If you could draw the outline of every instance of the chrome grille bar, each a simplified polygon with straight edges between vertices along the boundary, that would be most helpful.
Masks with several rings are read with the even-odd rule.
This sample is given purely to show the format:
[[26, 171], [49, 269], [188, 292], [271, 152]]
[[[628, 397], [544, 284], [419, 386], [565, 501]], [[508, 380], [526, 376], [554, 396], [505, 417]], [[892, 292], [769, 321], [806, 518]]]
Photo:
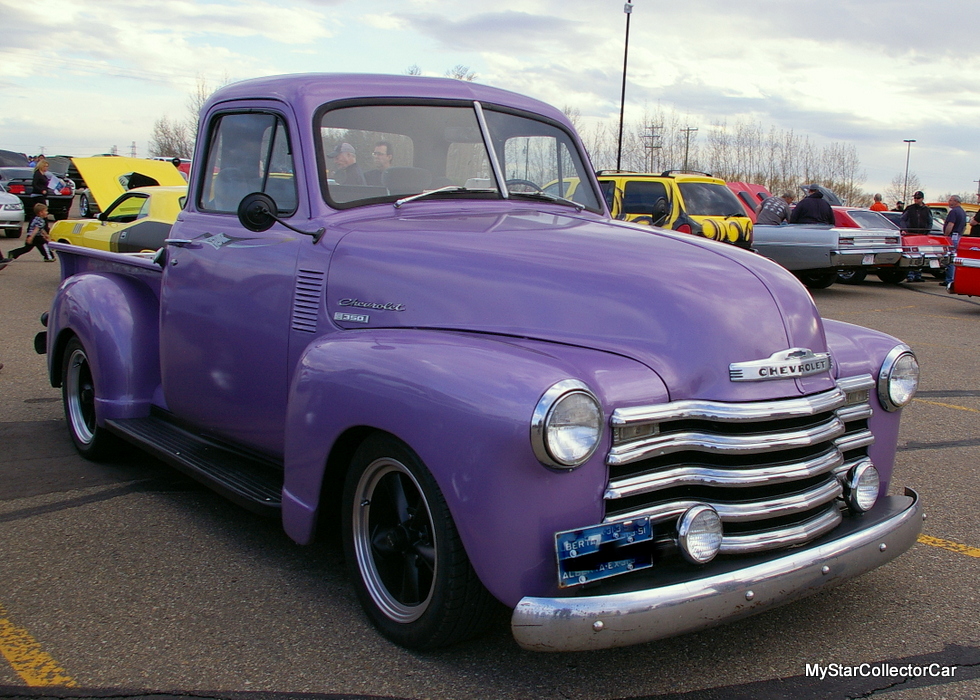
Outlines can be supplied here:
[[843, 517], [837, 505], [832, 503], [828, 508], [815, 517], [796, 526], [787, 528], [776, 528], [772, 530], [741, 535], [723, 536], [720, 553], [725, 554], [745, 554], [789, 546], [806, 542], [830, 531], [843, 521]]
[[727, 435], [718, 433], [698, 431], [688, 431], [665, 435], [660, 435], [611, 448], [607, 460], [608, 465], [618, 465], [684, 450], [692, 450], [711, 453], [752, 454], [812, 446], [839, 437], [845, 433], [844, 423], [835, 416], [812, 428], [745, 435]]

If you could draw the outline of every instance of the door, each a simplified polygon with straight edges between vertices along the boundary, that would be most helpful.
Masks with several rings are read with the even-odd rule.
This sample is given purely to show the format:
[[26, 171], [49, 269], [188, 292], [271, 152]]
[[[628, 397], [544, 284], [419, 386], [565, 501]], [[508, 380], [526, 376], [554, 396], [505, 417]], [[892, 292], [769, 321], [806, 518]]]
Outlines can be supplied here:
[[286, 121], [281, 112], [252, 110], [212, 115], [205, 166], [193, 184], [194, 206], [185, 209], [171, 235], [161, 297], [161, 355], [163, 392], [167, 407], [180, 419], [203, 431], [275, 456], [282, 455], [287, 389], [287, 354], [296, 263], [300, 245], [310, 246], [310, 239], [277, 225], [262, 233], [251, 232], [238, 223], [237, 206], [246, 193], [264, 191], [275, 199], [284, 220], [297, 212], [298, 194], [294, 163]]

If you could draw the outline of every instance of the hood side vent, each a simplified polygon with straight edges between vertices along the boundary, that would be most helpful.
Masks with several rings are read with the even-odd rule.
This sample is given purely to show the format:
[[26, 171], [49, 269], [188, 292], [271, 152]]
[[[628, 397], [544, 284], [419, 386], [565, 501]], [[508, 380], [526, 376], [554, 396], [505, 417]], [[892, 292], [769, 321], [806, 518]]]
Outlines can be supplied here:
[[317, 329], [321, 297], [323, 293], [325, 280], [325, 272], [299, 269], [297, 273], [292, 315], [292, 329], [300, 332], [315, 333]]

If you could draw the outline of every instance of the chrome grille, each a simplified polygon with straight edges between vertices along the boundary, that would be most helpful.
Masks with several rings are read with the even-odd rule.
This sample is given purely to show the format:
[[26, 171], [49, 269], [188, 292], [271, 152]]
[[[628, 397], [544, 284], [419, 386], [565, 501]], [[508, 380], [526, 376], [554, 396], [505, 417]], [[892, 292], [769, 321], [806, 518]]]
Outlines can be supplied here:
[[612, 416], [613, 444], [607, 457], [610, 479], [605, 493], [606, 523], [648, 516], [663, 532], [669, 530], [686, 510], [698, 504], [710, 504], [720, 515], [724, 531], [721, 553], [744, 554], [800, 544], [828, 532], [842, 522], [840, 478], [852, 466], [867, 458], [867, 447], [875, 441], [867, 425], [872, 410], [868, 400], [875, 383], [870, 374], [841, 380], [833, 390], [802, 398], [741, 404], [703, 401], [680, 401], [657, 406], [617, 409]]

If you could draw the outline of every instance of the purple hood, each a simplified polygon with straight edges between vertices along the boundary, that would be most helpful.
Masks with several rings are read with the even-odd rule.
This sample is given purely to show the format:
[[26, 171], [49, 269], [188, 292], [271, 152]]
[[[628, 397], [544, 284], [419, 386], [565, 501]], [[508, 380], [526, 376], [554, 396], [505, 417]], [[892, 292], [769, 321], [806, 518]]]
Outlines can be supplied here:
[[349, 313], [355, 320], [337, 320], [344, 328], [387, 327], [449, 329], [518, 336], [596, 349], [630, 357], [650, 367], [663, 379], [672, 400], [692, 398], [740, 401], [794, 396], [833, 387], [830, 375], [733, 385], [728, 376], [729, 363], [769, 358], [773, 353], [797, 346], [825, 352], [827, 343], [818, 313], [806, 289], [782, 268], [752, 253], [694, 237], [577, 216], [510, 209], [506, 214], [454, 212], [446, 215], [398, 214], [354, 221], [344, 226], [329, 270], [327, 303], [331, 319]]

